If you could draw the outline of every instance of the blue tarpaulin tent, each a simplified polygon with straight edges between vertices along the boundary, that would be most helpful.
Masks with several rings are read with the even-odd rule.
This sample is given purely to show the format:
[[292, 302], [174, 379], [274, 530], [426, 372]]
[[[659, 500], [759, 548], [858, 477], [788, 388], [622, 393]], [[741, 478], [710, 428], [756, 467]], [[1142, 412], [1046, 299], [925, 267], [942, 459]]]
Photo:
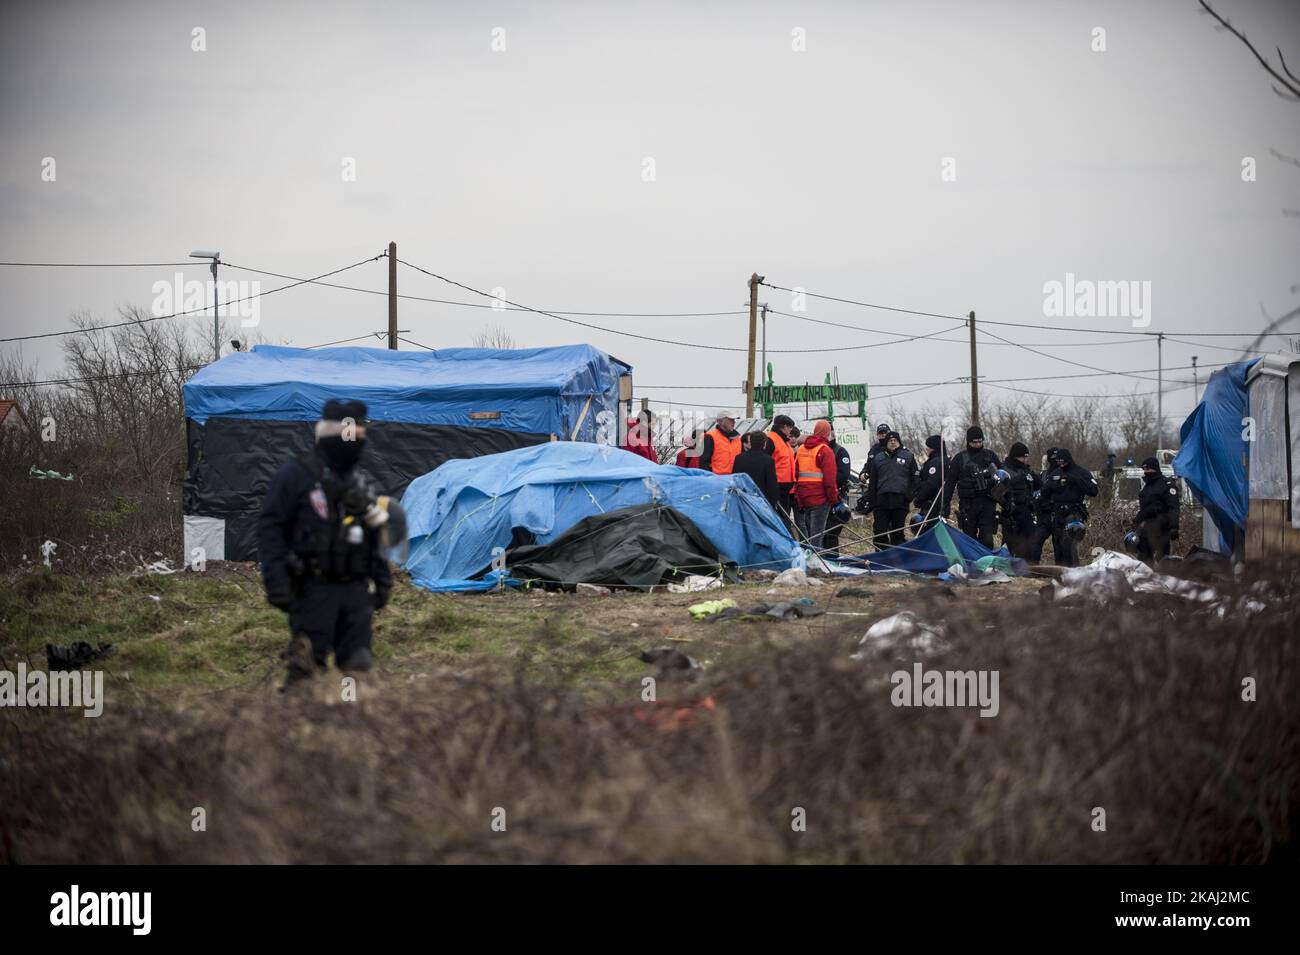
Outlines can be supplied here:
[[943, 573], [956, 564], [967, 570], [993, 567], [1009, 571], [1010, 554], [1005, 545], [995, 551], [987, 549], [978, 541], [957, 529], [938, 523], [917, 537], [900, 545], [862, 556], [838, 558], [836, 562], [848, 566], [865, 568], [874, 572], [900, 572], [924, 574]]
[[1243, 434], [1243, 421], [1250, 414], [1246, 380], [1248, 371], [1256, 360], [1236, 362], [1214, 372], [1207, 383], [1203, 398], [1182, 425], [1180, 431], [1181, 447], [1173, 462], [1175, 474], [1185, 479], [1219, 530], [1222, 552], [1232, 553], [1236, 528], [1244, 528], [1249, 507], [1247, 470], [1243, 463], [1248, 453], [1248, 446]]
[[184, 491], [185, 555], [204, 554], [207, 560], [246, 560], [256, 558], [256, 515], [273, 474], [285, 461], [311, 452], [314, 426], [328, 398], [359, 399], [369, 406], [364, 466], [382, 492], [399, 496], [415, 477], [428, 473], [449, 459], [480, 456], [562, 439], [594, 442], [606, 434], [618, 436], [621, 381], [632, 369], [588, 345], [534, 349], [449, 349], [415, 352], [359, 347], [308, 349], [257, 345], [251, 352], [231, 354], [202, 369], [184, 385], [188, 459]]
[[495, 549], [509, 548], [514, 527], [528, 530], [539, 544], [546, 544], [586, 517], [648, 502], [673, 508], [693, 521], [726, 559], [744, 567], [765, 567], [775, 570], [805, 566], [803, 553], [748, 475], [719, 476], [702, 470], [656, 465], [641, 456], [603, 445], [556, 442], [471, 459], [450, 461], [411, 483], [401, 501], [406, 511], [411, 552], [405, 566], [417, 584], [429, 590], [478, 590], [491, 585], [469, 579], [491, 566]]
[[502, 429], [554, 435], [572, 440], [595, 440], [602, 420], [616, 427], [619, 378], [631, 368], [588, 345], [506, 350], [457, 348], [412, 352], [357, 347], [310, 349], [258, 345], [249, 352], [231, 354], [203, 368], [184, 385], [185, 415], [201, 425], [210, 417], [268, 420], [315, 421], [326, 399], [343, 396], [367, 402], [371, 420]]

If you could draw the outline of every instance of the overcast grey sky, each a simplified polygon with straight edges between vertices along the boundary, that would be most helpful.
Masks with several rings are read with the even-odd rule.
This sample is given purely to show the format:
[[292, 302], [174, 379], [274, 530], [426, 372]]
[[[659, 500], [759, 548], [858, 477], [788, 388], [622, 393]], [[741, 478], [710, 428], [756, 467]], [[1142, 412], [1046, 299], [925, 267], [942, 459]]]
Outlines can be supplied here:
[[[537, 308], [618, 312], [691, 312], [742, 309], [753, 270], [777, 284], [846, 298], [1003, 321], [1133, 330], [1128, 318], [1045, 318], [1043, 284], [1066, 279], [1151, 282], [1150, 332], [1257, 331], [1300, 299], [1300, 220], [1281, 211], [1300, 207], [1300, 170], [1269, 153], [1300, 155], [1300, 106], [1282, 101], [1247, 50], [1188, 1], [1070, 2], [649, 3], [205, 2], [48, 3], [6, 6], [0, 17], [0, 260], [175, 261], [194, 249], [219, 249], [226, 261], [293, 275], [313, 275], [377, 254], [394, 239], [404, 260]], [[597, 325], [701, 345], [697, 349], [652, 343], [537, 316], [403, 301], [399, 321], [413, 340], [437, 347], [463, 345], [487, 325], [501, 325], [525, 347], [586, 341], [634, 364], [639, 396], [743, 407], [744, 351], [747, 318], [582, 318]], [[829, 369], [884, 396], [895, 383], [943, 380], [968, 374], [966, 335], [852, 351], [883, 336], [773, 316], [767, 338], [778, 382], [820, 381]], [[4, 337], [62, 329], [77, 309], [109, 318], [120, 304], [150, 305], [152, 284], [175, 270], [50, 270], [2, 268]], [[1114, 370], [1155, 368], [1154, 341], [1057, 347], [1125, 338], [990, 327], [1049, 356], [983, 341], [979, 372], [989, 379], [1085, 373], [1049, 355]], [[265, 298], [259, 315], [264, 336], [306, 346], [385, 328], [384, 297], [307, 286]], [[1300, 4], [1283, 0], [1219, 0], [1217, 7], [1270, 53], [1279, 45], [1300, 65]], [[809, 299], [806, 316], [908, 334], [937, 332], [943, 321]], [[1025, 381], [1023, 388], [1063, 395], [1150, 391], [1154, 383], [1114, 377]], [[1166, 366], [1230, 361], [1229, 341], [1165, 345]], [[403, 268], [400, 291], [443, 299], [482, 300]], [[385, 289], [386, 263], [379, 260], [337, 278], [349, 284]], [[58, 338], [23, 345], [48, 373], [60, 367]], [[964, 384], [903, 396], [910, 407], [963, 397]], [[1191, 408], [1190, 388], [1165, 399], [1175, 423]], [[734, 391], [641, 390], [647, 385], [726, 385]], [[789, 294], [763, 289], [762, 300], [790, 313]], [[1243, 157], [1257, 159], [1257, 181], [1242, 182]], [[43, 158], [56, 159], [57, 180], [42, 181]], [[206, 51], [192, 50], [194, 27], [205, 30]], [[344, 158], [355, 159], [356, 181], [343, 181]], [[1105, 52], [1093, 52], [1096, 27], [1105, 29]], [[493, 29], [504, 29], [505, 51], [493, 51]]]

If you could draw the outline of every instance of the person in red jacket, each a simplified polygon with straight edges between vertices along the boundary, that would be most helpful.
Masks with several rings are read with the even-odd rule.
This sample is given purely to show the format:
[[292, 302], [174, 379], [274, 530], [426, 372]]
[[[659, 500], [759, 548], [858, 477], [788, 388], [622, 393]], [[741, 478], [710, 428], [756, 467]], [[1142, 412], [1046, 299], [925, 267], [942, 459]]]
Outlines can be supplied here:
[[678, 452], [675, 463], [677, 467], [701, 468], [702, 440], [701, 431], [697, 428], [692, 430], [689, 438], [684, 439], [684, 447]]
[[658, 464], [658, 457], [653, 444], [652, 412], [647, 408], [640, 411], [637, 417], [628, 421], [628, 433], [622, 449], [644, 457], [654, 463]]
[[820, 549], [830, 509], [839, 499], [836, 459], [828, 441], [831, 430], [830, 421], [823, 419], [816, 423], [813, 434], [805, 439], [795, 454], [795, 496], [798, 504], [797, 523], [807, 545], [815, 550]]

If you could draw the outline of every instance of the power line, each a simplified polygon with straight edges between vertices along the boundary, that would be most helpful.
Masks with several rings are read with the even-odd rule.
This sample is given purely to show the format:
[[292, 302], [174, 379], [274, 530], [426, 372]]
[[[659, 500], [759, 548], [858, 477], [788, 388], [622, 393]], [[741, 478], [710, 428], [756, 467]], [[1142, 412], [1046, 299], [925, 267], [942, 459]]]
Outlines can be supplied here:
[[[706, 318], [750, 313], [740, 309], [730, 312], [574, 312], [561, 309], [550, 309], [556, 314], [577, 314], [581, 316], [612, 318]], [[247, 265], [236, 265], [232, 262], [220, 262], [228, 268], [260, 275], [270, 275], [274, 278], [290, 278], [330, 288], [341, 288], [345, 291], [387, 296], [387, 291], [382, 288], [364, 288], [333, 282], [317, 282], [263, 269], [254, 269]], [[453, 299], [434, 299], [427, 295], [411, 295], [399, 291], [395, 298], [411, 301], [425, 301], [437, 305], [457, 305], [461, 308], [489, 308], [499, 312], [536, 312], [538, 309], [518, 307], [504, 308], [494, 304], [481, 304], [476, 301], [457, 301]], [[400, 264], [422, 271], [419, 267], [399, 259]]]
[[[209, 306], [205, 306], [181, 311], [159, 316], [152, 316], [115, 323], [98, 324], [92, 326], [24, 336], [17, 336], [0, 339], [1, 343], [42, 339], [77, 334], [88, 334], [117, 327], [135, 326], [207, 311]], [[313, 278], [298, 280], [286, 285], [272, 289], [251, 294], [225, 303], [226, 307], [246, 301], [269, 295], [305, 284], [316, 283], [320, 279], [343, 272], [375, 260], [382, 256], [376, 256], [322, 274]]]
[[59, 268], [124, 268], [198, 266], [205, 268], [210, 268], [210, 262], [204, 261], [187, 260], [180, 262], [144, 262], [122, 263], [82, 263], [60, 262], [0, 262], [0, 266], [11, 267]]
[[[499, 297], [448, 278], [399, 258], [401, 264], [451, 285], [480, 296], [498, 301], [522, 311], [531, 312], [553, 318], [557, 320], [612, 334], [663, 344], [716, 351], [747, 352], [747, 348], [670, 340], [599, 326], [563, 316], [557, 313], [525, 306]], [[882, 342], [865, 345], [812, 349], [768, 349], [769, 354], [806, 354], [860, 350], [931, 337], [931, 335], [905, 337], [889, 342]], [[943, 334], [955, 329], [949, 328], [931, 334]]]
[[[825, 300], [905, 314], [927, 317], [950, 319], [968, 322], [967, 317], [909, 309], [837, 297], [779, 286], [764, 281], [759, 284], [773, 289]], [[1149, 331], [1095, 328], [1075, 328], [1067, 326], [1047, 325], [1032, 323], [1020, 323], [992, 320], [980, 318], [979, 324], [1044, 330], [1074, 332], [1085, 334], [1116, 334], [1151, 337], [1168, 333]], [[1257, 333], [1251, 332], [1222, 332], [1218, 333], [1174, 332], [1185, 337], [1254, 337]], [[1279, 332], [1266, 332], [1257, 334], [1278, 337], [1286, 337], [1291, 333]]]

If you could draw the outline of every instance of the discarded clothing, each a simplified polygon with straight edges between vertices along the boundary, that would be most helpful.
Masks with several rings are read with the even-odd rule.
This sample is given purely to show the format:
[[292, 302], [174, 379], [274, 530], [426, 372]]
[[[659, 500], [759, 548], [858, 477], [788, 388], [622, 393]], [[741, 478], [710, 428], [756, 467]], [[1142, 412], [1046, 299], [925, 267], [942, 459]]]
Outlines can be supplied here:
[[83, 669], [87, 663], [112, 655], [115, 651], [114, 645], [107, 643], [100, 643], [97, 648], [84, 641], [68, 645], [46, 644], [47, 668], [50, 672], [78, 670]]
[[689, 607], [688, 611], [694, 619], [701, 620], [722, 612], [728, 608], [735, 608], [736, 602], [730, 598], [702, 602]]

